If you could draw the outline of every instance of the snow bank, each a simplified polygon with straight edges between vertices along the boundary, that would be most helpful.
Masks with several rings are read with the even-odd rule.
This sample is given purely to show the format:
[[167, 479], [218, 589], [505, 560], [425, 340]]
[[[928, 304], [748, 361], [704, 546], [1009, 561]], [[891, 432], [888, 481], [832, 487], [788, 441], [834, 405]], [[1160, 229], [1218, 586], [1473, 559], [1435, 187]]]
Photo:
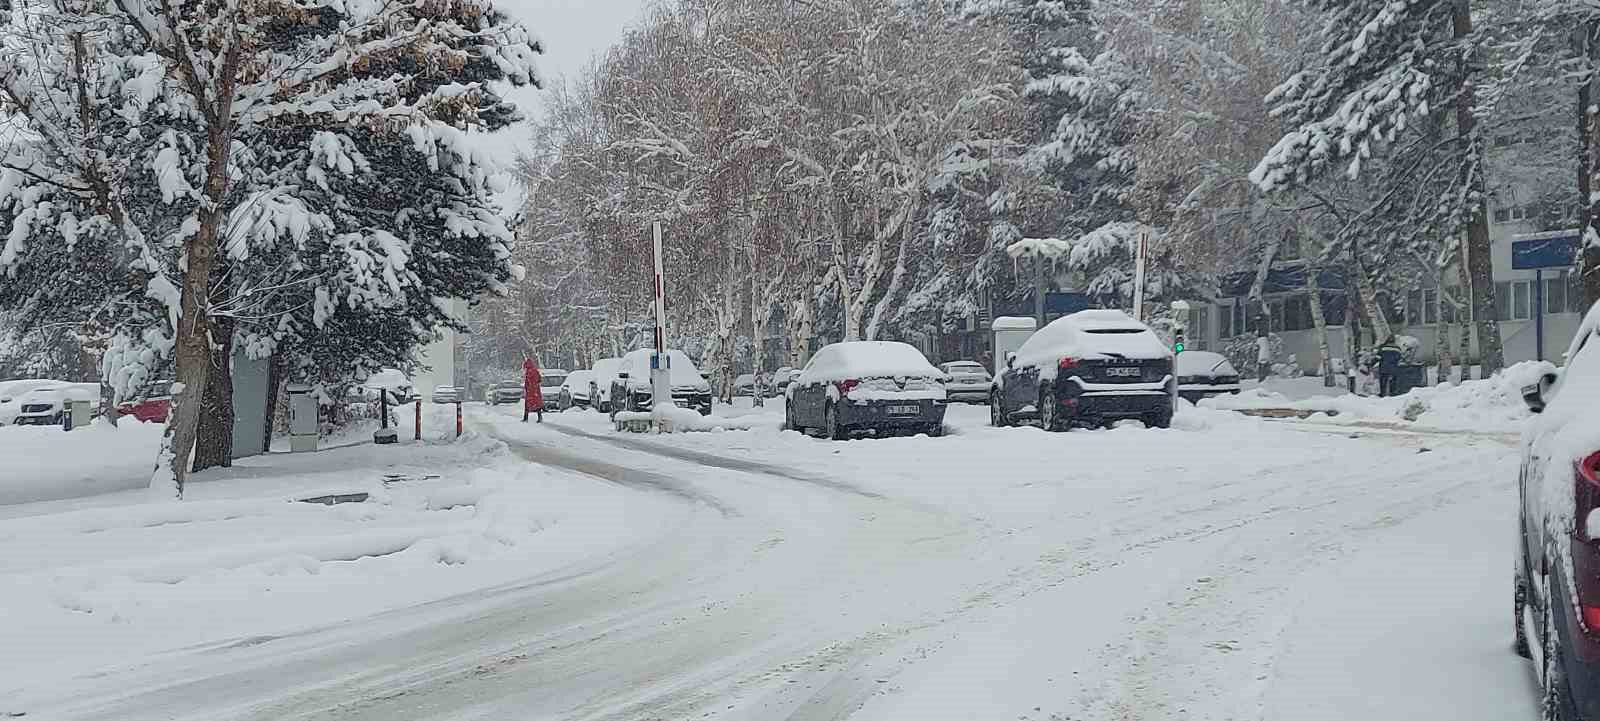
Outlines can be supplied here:
[[1417, 388], [1402, 396], [1386, 398], [1350, 395], [1318, 396], [1296, 400], [1281, 394], [1256, 388], [1235, 394], [1203, 399], [1200, 407], [1225, 410], [1286, 409], [1337, 414], [1336, 421], [1373, 420], [1413, 422], [1420, 426], [1448, 430], [1472, 430], [1488, 432], [1517, 432], [1531, 416], [1522, 399], [1521, 389], [1557, 367], [1544, 361], [1527, 361], [1513, 365], [1488, 379], [1464, 382], [1460, 384]]
[[142, 423], [128, 417], [116, 427], [99, 421], [69, 433], [55, 426], [0, 426], [0, 505], [82, 496], [148, 486], [164, 425]]

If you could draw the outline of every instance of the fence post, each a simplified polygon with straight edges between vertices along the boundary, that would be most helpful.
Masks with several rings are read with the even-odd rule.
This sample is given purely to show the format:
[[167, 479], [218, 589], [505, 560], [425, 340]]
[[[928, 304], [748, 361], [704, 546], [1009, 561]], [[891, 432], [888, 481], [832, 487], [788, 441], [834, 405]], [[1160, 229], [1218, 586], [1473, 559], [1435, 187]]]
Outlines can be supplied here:
[[415, 419], [414, 428], [416, 441], [422, 440], [422, 431], [421, 427], [422, 417], [422, 402], [420, 396], [415, 402]]

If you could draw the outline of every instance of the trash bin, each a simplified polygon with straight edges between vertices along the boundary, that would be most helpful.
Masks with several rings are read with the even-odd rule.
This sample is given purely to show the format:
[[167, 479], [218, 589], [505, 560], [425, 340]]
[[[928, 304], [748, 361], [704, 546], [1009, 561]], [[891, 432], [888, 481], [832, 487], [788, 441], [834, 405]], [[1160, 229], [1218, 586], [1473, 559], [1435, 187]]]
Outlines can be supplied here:
[[1406, 394], [1411, 390], [1426, 385], [1426, 367], [1421, 364], [1403, 364], [1398, 366], [1393, 385], [1393, 394], [1397, 396]]

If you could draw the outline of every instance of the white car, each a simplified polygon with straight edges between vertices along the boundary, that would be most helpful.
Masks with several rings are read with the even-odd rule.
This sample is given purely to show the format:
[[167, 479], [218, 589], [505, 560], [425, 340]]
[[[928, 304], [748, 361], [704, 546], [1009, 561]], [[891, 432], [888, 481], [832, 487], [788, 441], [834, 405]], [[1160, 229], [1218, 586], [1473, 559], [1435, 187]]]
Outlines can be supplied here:
[[59, 385], [63, 382], [47, 379], [19, 379], [15, 380], [0, 381], [0, 426], [11, 425], [20, 411], [21, 399], [33, 390]]
[[459, 390], [455, 386], [449, 385], [441, 385], [434, 388], [431, 395], [431, 402], [441, 404], [456, 403], [461, 401], [461, 395]]
[[98, 407], [100, 400], [100, 386], [96, 383], [59, 383], [37, 388], [21, 395], [16, 401], [18, 411], [9, 423], [16, 425], [54, 426], [63, 424], [67, 400], [90, 402], [91, 408]]
[[972, 403], [987, 403], [989, 399], [992, 377], [982, 365], [973, 361], [956, 361], [943, 364], [939, 368], [948, 376], [945, 385], [948, 400]]
[[611, 391], [615, 376], [622, 363], [621, 358], [603, 358], [595, 362], [592, 368], [592, 380], [593, 390], [591, 394], [592, 403], [600, 412], [611, 413]]
[[1218, 353], [1206, 351], [1184, 351], [1176, 355], [1175, 366], [1178, 377], [1178, 392], [1181, 397], [1193, 403], [1207, 397], [1225, 394], [1236, 394], [1241, 392], [1240, 375], [1226, 358]]
[[[651, 386], [651, 361], [654, 349], [641, 349], [630, 352], [623, 358], [611, 387], [610, 412], [649, 410], [653, 404], [653, 390]], [[712, 408], [712, 395], [710, 386], [688, 355], [678, 350], [668, 350], [672, 399], [678, 407], [695, 409], [702, 415], [710, 415]]]
[[551, 368], [553, 369], [540, 369], [540, 393], [546, 407], [550, 409], [556, 409], [561, 390], [569, 374], [568, 370]]
[[557, 409], [563, 411], [575, 407], [590, 408], [594, 386], [594, 372], [590, 370], [577, 370], [569, 374], [559, 390], [556, 405]]

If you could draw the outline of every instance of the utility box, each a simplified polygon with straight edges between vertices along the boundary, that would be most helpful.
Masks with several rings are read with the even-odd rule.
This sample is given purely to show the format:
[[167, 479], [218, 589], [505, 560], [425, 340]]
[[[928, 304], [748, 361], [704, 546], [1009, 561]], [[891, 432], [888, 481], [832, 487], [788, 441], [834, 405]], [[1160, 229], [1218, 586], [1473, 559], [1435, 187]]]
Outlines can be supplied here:
[[310, 386], [303, 384], [289, 384], [286, 388], [289, 407], [290, 447], [291, 452], [307, 452], [317, 450], [319, 438], [319, 421], [318, 404]]
[[1030, 317], [1001, 316], [994, 319], [991, 325], [993, 337], [993, 362], [995, 367], [991, 370], [995, 378], [999, 378], [1007, 367], [1008, 360], [1038, 328], [1037, 319]]
[[75, 429], [87, 427], [92, 417], [92, 401], [85, 399], [64, 399], [63, 404], [63, 425], [65, 430], [70, 431]]

